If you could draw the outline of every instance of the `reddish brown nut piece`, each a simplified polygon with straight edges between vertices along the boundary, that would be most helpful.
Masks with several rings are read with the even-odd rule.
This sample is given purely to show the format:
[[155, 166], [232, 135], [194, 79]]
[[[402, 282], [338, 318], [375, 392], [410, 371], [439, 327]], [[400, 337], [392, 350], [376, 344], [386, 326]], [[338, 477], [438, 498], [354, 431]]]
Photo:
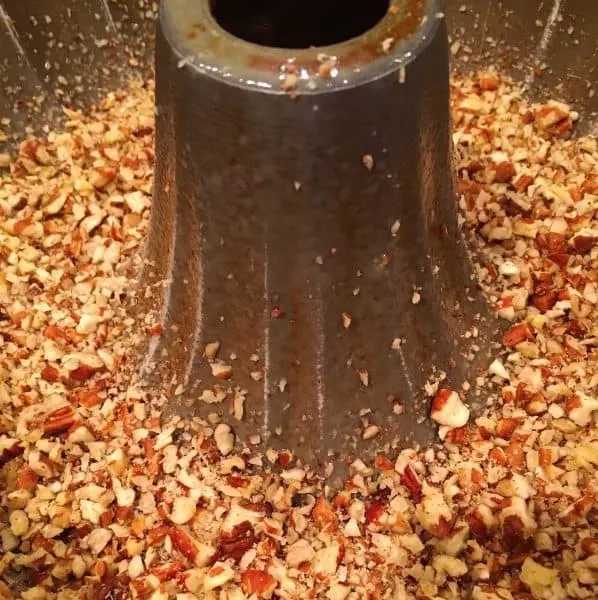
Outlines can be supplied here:
[[74, 409], [69, 404], [54, 411], [47, 416], [43, 426], [43, 430], [46, 435], [54, 435], [62, 433], [71, 428], [76, 423], [76, 415]]
[[516, 174], [515, 166], [510, 162], [504, 161], [495, 165], [494, 170], [494, 183], [509, 183]]
[[197, 549], [192, 538], [182, 529], [178, 527], [174, 527], [170, 529], [169, 533], [173, 546], [184, 556], [192, 562], [194, 562], [197, 556]]
[[367, 523], [378, 524], [383, 516], [385, 512], [385, 508], [383, 504], [379, 501], [375, 500], [370, 503], [367, 507], [365, 511], [365, 519]]
[[17, 478], [15, 484], [15, 489], [23, 489], [32, 492], [35, 490], [38, 480], [38, 476], [33, 470], [26, 466], [22, 466], [19, 470]]
[[576, 235], [572, 240], [574, 249], [576, 253], [584, 255], [590, 252], [594, 246], [598, 244], [598, 237], [589, 236], [585, 235]]
[[502, 341], [503, 345], [508, 348], [513, 347], [522, 342], [528, 340], [533, 340], [533, 333], [528, 323], [520, 323], [510, 328], [503, 336]]
[[544, 234], [537, 234], [535, 242], [537, 247], [542, 250], [546, 251], [546, 253], [550, 255], [557, 254], [566, 254], [568, 250], [567, 240], [563, 234], [552, 232]]
[[184, 564], [180, 561], [174, 561], [174, 562], [161, 565], [154, 567], [150, 569], [150, 573], [158, 578], [159, 581], [162, 582], [170, 580], [185, 569]]
[[336, 531], [338, 527], [338, 519], [329, 502], [325, 498], [321, 496], [317, 500], [312, 510], [311, 516], [316, 526], [323, 530], [331, 531]]
[[221, 532], [218, 544], [218, 550], [221, 558], [230, 558], [236, 562], [240, 561], [245, 552], [256, 545], [258, 541], [251, 522], [245, 521], [234, 527], [232, 531], [227, 533]]
[[532, 297], [532, 304], [542, 312], [545, 312], [553, 308], [556, 303], [558, 299], [558, 293], [553, 290], [535, 294]]
[[377, 469], [382, 471], [389, 470], [394, 470], [394, 465], [391, 460], [386, 457], [382, 455], [377, 455], [374, 462]]
[[10, 460], [24, 453], [24, 448], [19, 441], [11, 438], [4, 438], [0, 437], [0, 467], [6, 463]]
[[277, 586], [277, 583], [273, 576], [266, 571], [255, 569], [249, 569], [241, 574], [241, 585], [244, 592], [249, 595], [255, 594], [259, 598], [271, 598], [273, 593]]
[[70, 371], [69, 375], [72, 380], [79, 382], [83, 382], [88, 380], [95, 374], [103, 370], [101, 368], [95, 367], [88, 365], [80, 365], [80, 366], [71, 371]]
[[159, 323], [146, 327], [146, 331], [147, 335], [152, 336], [158, 336], [162, 334], [163, 330], [163, 326]]
[[422, 484], [414, 469], [408, 464], [401, 475], [401, 481], [409, 490], [412, 496], [412, 497], [416, 498], [420, 496], [422, 489]]
[[521, 423], [521, 419], [511, 418], [503, 418], [498, 421], [496, 427], [496, 435], [499, 437], [507, 440], [510, 439], [514, 432]]
[[499, 87], [499, 80], [497, 76], [493, 73], [486, 72], [478, 73], [478, 84], [481, 90], [486, 91], [496, 91]]
[[50, 365], [46, 365], [41, 373], [41, 378], [48, 382], [53, 383], [59, 380], [59, 371], [54, 367]]
[[520, 192], [523, 192], [527, 190], [529, 186], [533, 184], [534, 179], [531, 175], [527, 175], [523, 174], [518, 177], [513, 184], [516, 190]]

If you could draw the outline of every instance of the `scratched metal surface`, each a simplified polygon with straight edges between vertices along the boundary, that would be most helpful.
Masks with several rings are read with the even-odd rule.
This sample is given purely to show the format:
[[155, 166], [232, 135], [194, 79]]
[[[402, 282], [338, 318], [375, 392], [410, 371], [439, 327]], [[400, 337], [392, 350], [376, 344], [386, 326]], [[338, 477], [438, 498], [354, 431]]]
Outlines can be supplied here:
[[[421, 419], [427, 410], [424, 399], [402, 419], [396, 420], [386, 397], [397, 390], [388, 383], [394, 377], [407, 409], [434, 365], [449, 371], [452, 345], [485, 308], [478, 303], [453, 316], [444, 297], [456, 300], [470, 274], [458, 238], [449, 251], [429, 235], [441, 215], [451, 232], [457, 219], [454, 204], [425, 200], [425, 182], [440, 181], [433, 194], [450, 196], [451, 183], [447, 157], [408, 119], [393, 119], [390, 131], [381, 118], [362, 119], [363, 129], [375, 125], [403, 167], [393, 175], [413, 196], [400, 210], [412, 230], [393, 248], [392, 276], [402, 310], [369, 328], [354, 324], [354, 341], [346, 346], [339, 330], [343, 302], [329, 292], [331, 281], [346, 293], [359, 260], [350, 240], [359, 239], [361, 253], [380, 256], [387, 252], [380, 231], [389, 232], [391, 208], [385, 204], [385, 212], [349, 211], [344, 226], [352, 228], [352, 239], [343, 234], [337, 220], [341, 204], [331, 205], [320, 215], [314, 206], [298, 213], [293, 206], [275, 220], [256, 203], [245, 203], [247, 172], [257, 173], [261, 166], [248, 159], [229, 175], [239, 187], [239, 205], [214, 213], [196, 192], [204, 174], [223, 167], [228, 148], [215, 145], [209, 157], [188, 125], [202, 120], [210, 105], [190, 102], [190, 91], [206, 91], [215, 104], [220, 92], [192, 79], [186, 80], [164, 38], [158, 50], [158, 101], [162, 115], [158, 121], [157, 188], [169, 185], [175, 195], [156, 194], [148, 251], [158, 277], [171, 282], [158, 302], [167, 334], [144, 350], [139, 362], [155, 374], [170, 394], [180, 382], [191, 392], [169, 406], [177, 413], [206, 414], [196, 396], [210, 381], [209, 368], [201, 356], [202, 344], [216, 337], [226, 341], [222, 351], [238, 353], [246, 361], [232, 383], [250, 389], [247, 424], [238, 431], [244, 436], [259, 426], [269, 430], [281, 425], [284, 433], [277, 443], [299, 449], [307, 458], [328, 459], [328, 448], [341, 455], [355, 453], [359, 408], [373, 407], [372, 421], [388, 431], [377, 443], [425, 441], [432, 440], [433, 428]], [[0, 117], [9, 118], [0, 147], [11, 148], [15, 140], [61, 119], [60, 104], [83, 106], [136, 73], [151, 70], [154, 47], [154, 16], [151, 3], [134, 0], [0, 0]], [[527, 84], [531, 96], [553, 96], [571, 102], [583, 116], [580, 131], [594, 131], [598, 97], [591, 92], [597, 78], [598, 15], [588, 0], [468, 0], [446, 3], [445, 9], [451, 42], [460, 40], [460, 48], [453, 59], [453, 69], [469, 69], [478, 64], [496, 63]], [[442, 96], [442, 49], [428, 71], [414, 61], [405, 94], [396, 96], [397, 104], [416, 112], [435, 120], [434, 135], [443, 130], [442, 106], [425, 106], [426, 98]], [[282, 187], [291, 170], [275, 167], [296, 155], [297, 146], [274, 143], [289, 115], [273, 104], [271, 132], [262, 136], [256, 153], [268, 167], [257, 185], [278, 177]], [[352, 200], [350, 189], [381, 195], [359, 176], [347, 188], [340, 175], [327, 176], [325, 162], [301, 162], [305, 181], [324, 181], [328, 199], [346, 189], [346, 203]], [[342, 105], [323, 99], [322, 104], [332, 114], [345, 115], [331, 121], [333, 127], [351, 132], [345, 145], [360, 153], [369, 147], [352, 132], [361, 130]], [[324, 278], [314, 274], [314, 256], [329, 249], [332, 238], [341, 258]], [[254, 119], [268, 114], [268, 104], [252, 113], [258, 101], [247, 97], [245, 102], [223, 98], [225, 110], [243, 110]], [[259, 384], [251, 379], [248, 355], [258, 353], [264, 376]], [[423, 312], [417, 312], [410, 303], [413, 283], [424, 288]], [[390, 363], [388, 345], [395, 335], [406, 338], [406, 346]], [[363, 294], [350, 312], [370, 316], [374, 304]], [[354, 371], [362, 365], [371, 371], [371, 386], [364, 392]], [[452, 379], [456, 386], [473, 372], [460, 361]], [[239, 136], [232, 118], [221, 121], [221, 135]], [[281, 303], [287, 318], [270, 324], [270, 312]], [[387, 283], [371, 283], [371, 296], [388, 294]], [[492, 324], [480, 325], [486, 349], [490, 349]], [[271, 221], [274, 234], [265, 245], [260, 227]], [[362, 107], [379, 96], [346, 98]], [[291, 391], [278, 394], [275, 388], [284, 375]], [[326, 134], [312, 127], [311, 133], [321, 137], [318, 148], [327, 146]], [[440, 266], [440, 281], [431, 276], [434, 258]], [[410, 131], [409, 144], [399, 141], [401, 131]], [[409, 179], [422, 180], [419, 191], [411, 189]], [[432, 168], [421, 157], [435, 156]], [[372, 261], [365, 279], [378, 268]], [[208, 141], [218, 145], [217, 130]], [[425, 75], [436, 70], [438, 82]], [[206, 238], [203, 226], [214, 227]], [[301, 139], [302, 127], [292, 130]], [[380, 100], [380, 110], [391, 110]], [[378, 303], [389, 314], [386, 302]], [[341, 364], [348, 357], [352, 367]], [[217, 193], [204, 185], [204, 192]]]

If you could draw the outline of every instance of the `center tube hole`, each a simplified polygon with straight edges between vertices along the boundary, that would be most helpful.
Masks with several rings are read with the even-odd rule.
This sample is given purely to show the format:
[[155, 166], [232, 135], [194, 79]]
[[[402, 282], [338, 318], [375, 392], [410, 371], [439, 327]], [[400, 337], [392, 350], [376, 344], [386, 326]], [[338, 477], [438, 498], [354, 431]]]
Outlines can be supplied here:
[[264, 46], [291, 49], [302, 49], [325, 46], [343, 42], [359, 36], [375, 26], [387, 13], [389, 6], [389, 0], [210, 0], [210, 6], [213, 17], [222, 28], [231, 34], [246, 41]]

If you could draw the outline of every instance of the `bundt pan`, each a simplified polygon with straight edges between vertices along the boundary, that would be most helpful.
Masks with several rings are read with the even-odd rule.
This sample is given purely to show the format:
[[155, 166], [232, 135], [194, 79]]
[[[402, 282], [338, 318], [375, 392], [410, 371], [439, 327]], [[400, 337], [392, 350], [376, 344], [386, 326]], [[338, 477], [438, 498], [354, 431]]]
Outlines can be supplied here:
[[[155, 310], [163, 331], [140, 350], [137, 375], [151, 388], [170, 397], [162, 416], [206, 416], [214, 411], [229, 419], [230, 399], [237, 390], [247, 390], [244, 420], [234, 423], [241, 440], [257, 432], [268, 445], [287, 447], [312, 464], [353, 457], [386, 445], [429, 444], [435, 436], [424, 386], [445, 377], [443, 385], [457, 389], [487, 363], [498, 327], [474, 283], [471, 264], [458, 228], [449, 121], [449, 57], [455, 69], [472, 69], [478, 64], [499, 66], [527, 83], [530, 95], [570, 101], [582, 115], [581, 130], [591, 130], [597, 103], [589, 88], [596, 82], [598, 15], [588, 0], [468, 0], [443, 4], [438, 0], [372, 0], [352, 3], [334, 0], [163, 0], [159, 8], [142, 0], [0, 0], [0, 117], [5, 117], [1, 145], [9, 149], [21, 138], [60, 123], [60, 104], [84, 106], [139, 73], [156, 75], [156, 161], [154, 202], [146, 250], [148, 263], [139, 285], [163, 281], [150, 304], [136, 310]], [[481, 351], [472, 357], [466, 333], [476, 327]], [[228, 395], [221, 404], [205, 403], [217, 386]]]

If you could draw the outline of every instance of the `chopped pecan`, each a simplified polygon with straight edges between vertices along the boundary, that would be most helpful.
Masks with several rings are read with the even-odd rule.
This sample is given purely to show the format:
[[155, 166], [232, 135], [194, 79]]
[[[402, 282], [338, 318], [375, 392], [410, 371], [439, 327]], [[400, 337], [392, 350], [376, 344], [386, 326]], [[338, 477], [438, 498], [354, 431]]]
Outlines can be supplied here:
[[59, 370], [54, 367], [50, 365], [46, 365], [41, 372], [41, 378], [48, 382], [53, 383], [59, 380]]
[[378, 524], [385, 512], [385, 507], [380, 501], [374, 501], [370, 502], [365, 511], [365, 519], [367, 523]]
[[482, 541], [486, 539], [490, 533], [485, 522], [475, 510], [466, 515], [465, 519], [469, 527], [471, 533], [474, 538], [479, 541]]
[[532, 304], [542, 312], [545, 312], [553, 308], [556, 303], [558, 299], [558, 292], [554, 290], [550, 290], [534, 294], [531, 299]]
[[581, 235], [576, 235], [573, 239], [573, 246], [577, 254], [588, 254], [592, 249], [598, 242], [598, 237], [585, 236]]
[[394, 464], [386, 457], [382, 455], [376, 455], [374, 463], [376, 468], [381, 471], [390, 470], [394, 470]]
[[507, 457], [505, 453], [502, 448], [496, 447], [490, 450], [489, 454], [489, 458], [496, 463], [503, 466], [507, 464]]
[[147, 335], [152, 336], [157, 336], [161, 335], [163, 331], [163, 326], [159, 323], [154, 325], [146, 327], [146, 331]]
[[567, 325], [566, 333], [580, 340], [585, 338], [587, 334], [586, 329], [576, 320], [570, 320]]
[[568, 248], [567, 241], [564, 235], [558, 233], [550, 232], [545, 234], [538, 234], [535, 240], [536, 246], [540, 249], [546, 251], [546, 253], [550, 255], [555, 254], [568, 254]]
[[[422, 484], [419, 479], [419, 478], [414, 470], [411, 465], [407, 465], [401, 475], [401, 481], [409, 490], [412, 496], [412, 497], [416, 498], [420, 496], [422, 489]], [[367, 519], [367, 512], [366, 517]]]
[[197, 556], [197, 548], [192, 538], [182, 529], [178, 527], [174, 527], [170, 529], [169, 533], [173, 546], [184, 556], [192, 562], [194, 562]]
[[69, 372], [69, 377], [73, 380], [77, 382], [82, 382], [86, 381], [90, 378], [97, 373], [102, 371], [104, 369], [101, 367], [95, 367], [88, 365], [81, 365]]
[[581, 540], [580, 547], [583, 556], [587, 556], [598, 555], [598, 537], [588, 537]]
[[516, 174], [516, 170], [512, 162], [504, 161], [499, 163], [494, 166], [494, 183], [509, 183]]
[[150, 573], [158, 578], [160, 582], [168, 581], [174, 578], [174, 577], [185, 569], [185, 565], [180, 561], [173, 561], [175, 562], [159, 565], [150, 569]]
[[73, 398], [77, 403], [86, 408], [92, 408], [100, 404], [102, 401], [98, 394], [97, 390], [78, 390], [73, 394]]
[[15, 484], [15, 489], [23, 489], [32, 492], [35, 490], [38, 480], [38, 476], [33, 470], [26, 466], [21, 466], [18, 472], [17, 477]]
[[125, 523], [129, 522], [132, 518], [134, 513], [132, 508], [124, 506], [116, 506], [114, 509], [114, 513], [116, 521], [120, 523]]
[[496, 91], [499, 86], [499, 79], [495, 74], [486, 72], [478, 73], [478, 84], [481, 90], [486, 91]]
[[533, 334], [528, 323], [520, 323], [510, 328], [507, 332], [505, 332], [502, 338], [502, 342], [505, 347], [509, 348], [513, 347], [522, 342], [528, 340], [533, 340]]
[[517, 178], [513, 184], [515, 188], [518, 192], [522, 192], [526, 191], [529, 186], [534, 182], [534, 178], [530, 175], [522, 174]]
[[513, 433], [521, 423], [521, 419], [513, 418], [504, 418], [497, 421], [496, 432], [497, 436], [507, 440], [510, 439]]
[[46, 435], [54, 435], [62, 433], [70, 429], [76, 423], [76, 414], [72, 406], [66, 405], [54, 411], [47, 416], [43, 425], [43, 430]]
[[517, 441], [511, 441], [505, 450], [506, 459], [509, 466], [516, 470], [522, 470], [525, 466], [525, 453], [521, 443]]
[[531, 211], [525, 208], [506, 195], [501, 195], [498, 200], [500, 204], [505, 212], [507, 216], [512, 217], [521, 216], [526, 218], [531, 216]]
[[254, 546], [259, 541], [250, 522], [246, 521], [235, 526], [230, 533], [222, 532], [218, 542], [218, 550], [220, 558], [230, 558], [236, 562], [240, 561], [245, 552]]
[[527, 537], [523, 523], [520, 517], [516, 515], [508, 515], [504, 520], [502, 524], [502, 531], [503, 539], [507, 548], [513, 549], [518, 547]]
[[67, 335], [64, 329], [55, 325], [47, 325], [44, 331], [44, 335], [45, 337], [54, 341], [60, 340], [67, 341]]
[[338, 519], [329, 502], [324, 497], [320, 496], [316, 501], [312, 510], [311, 516], [316, 526], [323, 530], [336, 531], [338, 527]]
[[160, 544], [171, 531], [172, 528], [169, 525], [163, 524], [157, 525], [150, 530], [147, 536], [147, 542], [149, 546]]
[[10, 439], [4, 439], [0, 438], [0, 467], [6, 463], [10, 460], [24, 453], [24, 448], [19, 441]]
[[255, 569], [249, 569], [241, 574], [241, 586], [244, 592], [249, 595], [255, 595], [259, 598], [270, 598], [277, 586], [277, 583], [273, 576], [266, 571]]

